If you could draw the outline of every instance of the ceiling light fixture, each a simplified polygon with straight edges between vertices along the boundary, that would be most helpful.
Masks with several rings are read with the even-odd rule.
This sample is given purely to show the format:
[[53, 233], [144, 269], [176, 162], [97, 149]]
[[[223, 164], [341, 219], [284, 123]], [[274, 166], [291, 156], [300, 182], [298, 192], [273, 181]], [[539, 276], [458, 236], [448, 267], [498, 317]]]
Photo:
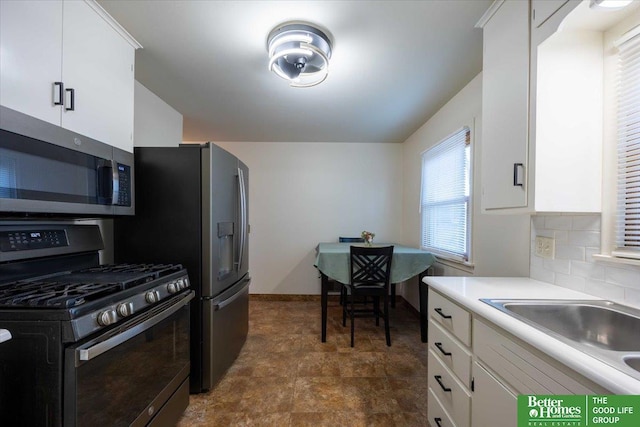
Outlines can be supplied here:
[[324, 81], [328, 74], [329, 61], [332, 51], [332, 44], [328, 36], [316, 27], [306, 23], [286, 23], [277, 27], [268, 35], [267, 48], [269, 55], [269, 61], [268, 68], [281, 78], [290, 81], [290, 87], [309, 87], [314, 86]]
[[625, 7], [630, 4], [634, 0], [591, 0], [590, 7], [595, 9], [614, 10], [620, 9]]

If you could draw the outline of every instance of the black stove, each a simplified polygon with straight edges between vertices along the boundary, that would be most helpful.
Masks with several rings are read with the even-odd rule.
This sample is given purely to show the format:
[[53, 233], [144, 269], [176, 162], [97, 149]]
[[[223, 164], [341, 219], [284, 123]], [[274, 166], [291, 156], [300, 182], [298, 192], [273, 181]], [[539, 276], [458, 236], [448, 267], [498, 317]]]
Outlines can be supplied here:
[[[0, 345], [0, 419], [8, 425], [59, 426], [103, 425], [118, 426], [143, 426], [156, 421], [170, 425], [175, 423], [188, 403], [190, 360], [190, 302], [194, 296], [186, 269], [180, 264], [99, 264], [99, 252], [104, 246], [98, 226], [92, 225], [23, 222], [14, 224], [0, 223], [0, 328], [10, 331], [10, 339]], [[122, 380], [128, 379], [130, 387], [123, 387]], [[111, 388], [117, 389], [118, 393], [104, 393]]]

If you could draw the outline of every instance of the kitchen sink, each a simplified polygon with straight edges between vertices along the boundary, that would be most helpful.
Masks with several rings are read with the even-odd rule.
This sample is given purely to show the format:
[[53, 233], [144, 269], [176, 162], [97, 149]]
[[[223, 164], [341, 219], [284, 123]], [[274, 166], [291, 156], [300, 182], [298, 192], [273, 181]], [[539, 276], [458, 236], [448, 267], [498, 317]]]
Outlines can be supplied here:
[[640, 379], [640, 310], [635, 309], [609, 301], [595, 300], [538, 300], [516, 299], [480, 299], [484, 302], [578, 349], [635, 377]]
[[633, 357], [628, 357], [624, 358], [625, 363], [633, 369], [640, 372], [640, 356], [631, 356]]
[[606, 350], [621, 351], [640, 351], [640, 312], [637, 317], [620, 311], [612, 307], [613, 303], [607, 302], [603, 305], [590, 302], [554, 302], [539, 301], [535, 302], [503, 302], [504, 309], [552, 331], [568, 339], [588, 345], [592, 345]]

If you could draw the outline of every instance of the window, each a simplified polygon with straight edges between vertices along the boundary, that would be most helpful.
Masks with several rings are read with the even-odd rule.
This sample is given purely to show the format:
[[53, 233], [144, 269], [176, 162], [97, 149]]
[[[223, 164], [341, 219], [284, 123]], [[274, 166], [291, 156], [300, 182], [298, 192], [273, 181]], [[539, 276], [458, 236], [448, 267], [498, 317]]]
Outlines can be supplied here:
[[640, 29], [636, 28], [619, 41], [618, 67], [617, 122], [618, 178], [616, 248], [612, 255], [630, 258], [640, 258], [640, 89], [640, 34]]
[[470, 131], [469, 127], [464, 127], [425, 152], [422, 159], [422, 187], [421, 198], [422, 232], [421, 244], [423, 248], [450, 259], [465, 262], [469, 260], [469, 247], [470, 215], [469, 211], [470, 181]]

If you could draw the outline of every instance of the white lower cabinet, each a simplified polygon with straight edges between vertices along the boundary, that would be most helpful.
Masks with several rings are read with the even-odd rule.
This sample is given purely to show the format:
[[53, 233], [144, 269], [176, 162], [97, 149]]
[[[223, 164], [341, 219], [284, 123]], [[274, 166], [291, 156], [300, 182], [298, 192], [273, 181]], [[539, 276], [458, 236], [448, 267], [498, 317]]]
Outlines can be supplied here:
[[456, 427], [456, 426], [448, 413], [444, 410], [443, 405], [436, 396], [430, 388], [428, 396], [428, 419], [431, 427]]
[[470, 350], [471, 340], [471, 319], [469, 311], [442, 295], [430, 289], [428, 301], [429, 322], [428, 335], [429, 348], [428, 359], [428, 379], [429, 395], [428, 400], [429, 421], [432, 427], [445, 426], [469, 427], [471, 410], [471, 363], [472, 355]]
[[498, 380], [476, 361], [473, 361], [472, 372], [474, 383], [473, 401], [471, 414], [472, 426], [513, 427], [517, 426], [517, 396]]
[[444, 410], [450, 415], [456, 426], [461, 427], [468, 427], [470, 414], [471, 400], [471, 396], [466, 386], [459, 381], [455, 375], [435, 354], [433, 350], [429, 350], [428, 369], [429, 376], [428, 381], [428, 386], [431, 393], [436, 395]]
[[557, 395], [578, 394], [612, 394], [607, 390], [502, 329], [498, 326], [479, 317], [471, 310], [430, 288], [429, 292], [428, 367], [428, 406], [430, 427], [517, 427], [517, 395], [522, 394], [553, 394]]

